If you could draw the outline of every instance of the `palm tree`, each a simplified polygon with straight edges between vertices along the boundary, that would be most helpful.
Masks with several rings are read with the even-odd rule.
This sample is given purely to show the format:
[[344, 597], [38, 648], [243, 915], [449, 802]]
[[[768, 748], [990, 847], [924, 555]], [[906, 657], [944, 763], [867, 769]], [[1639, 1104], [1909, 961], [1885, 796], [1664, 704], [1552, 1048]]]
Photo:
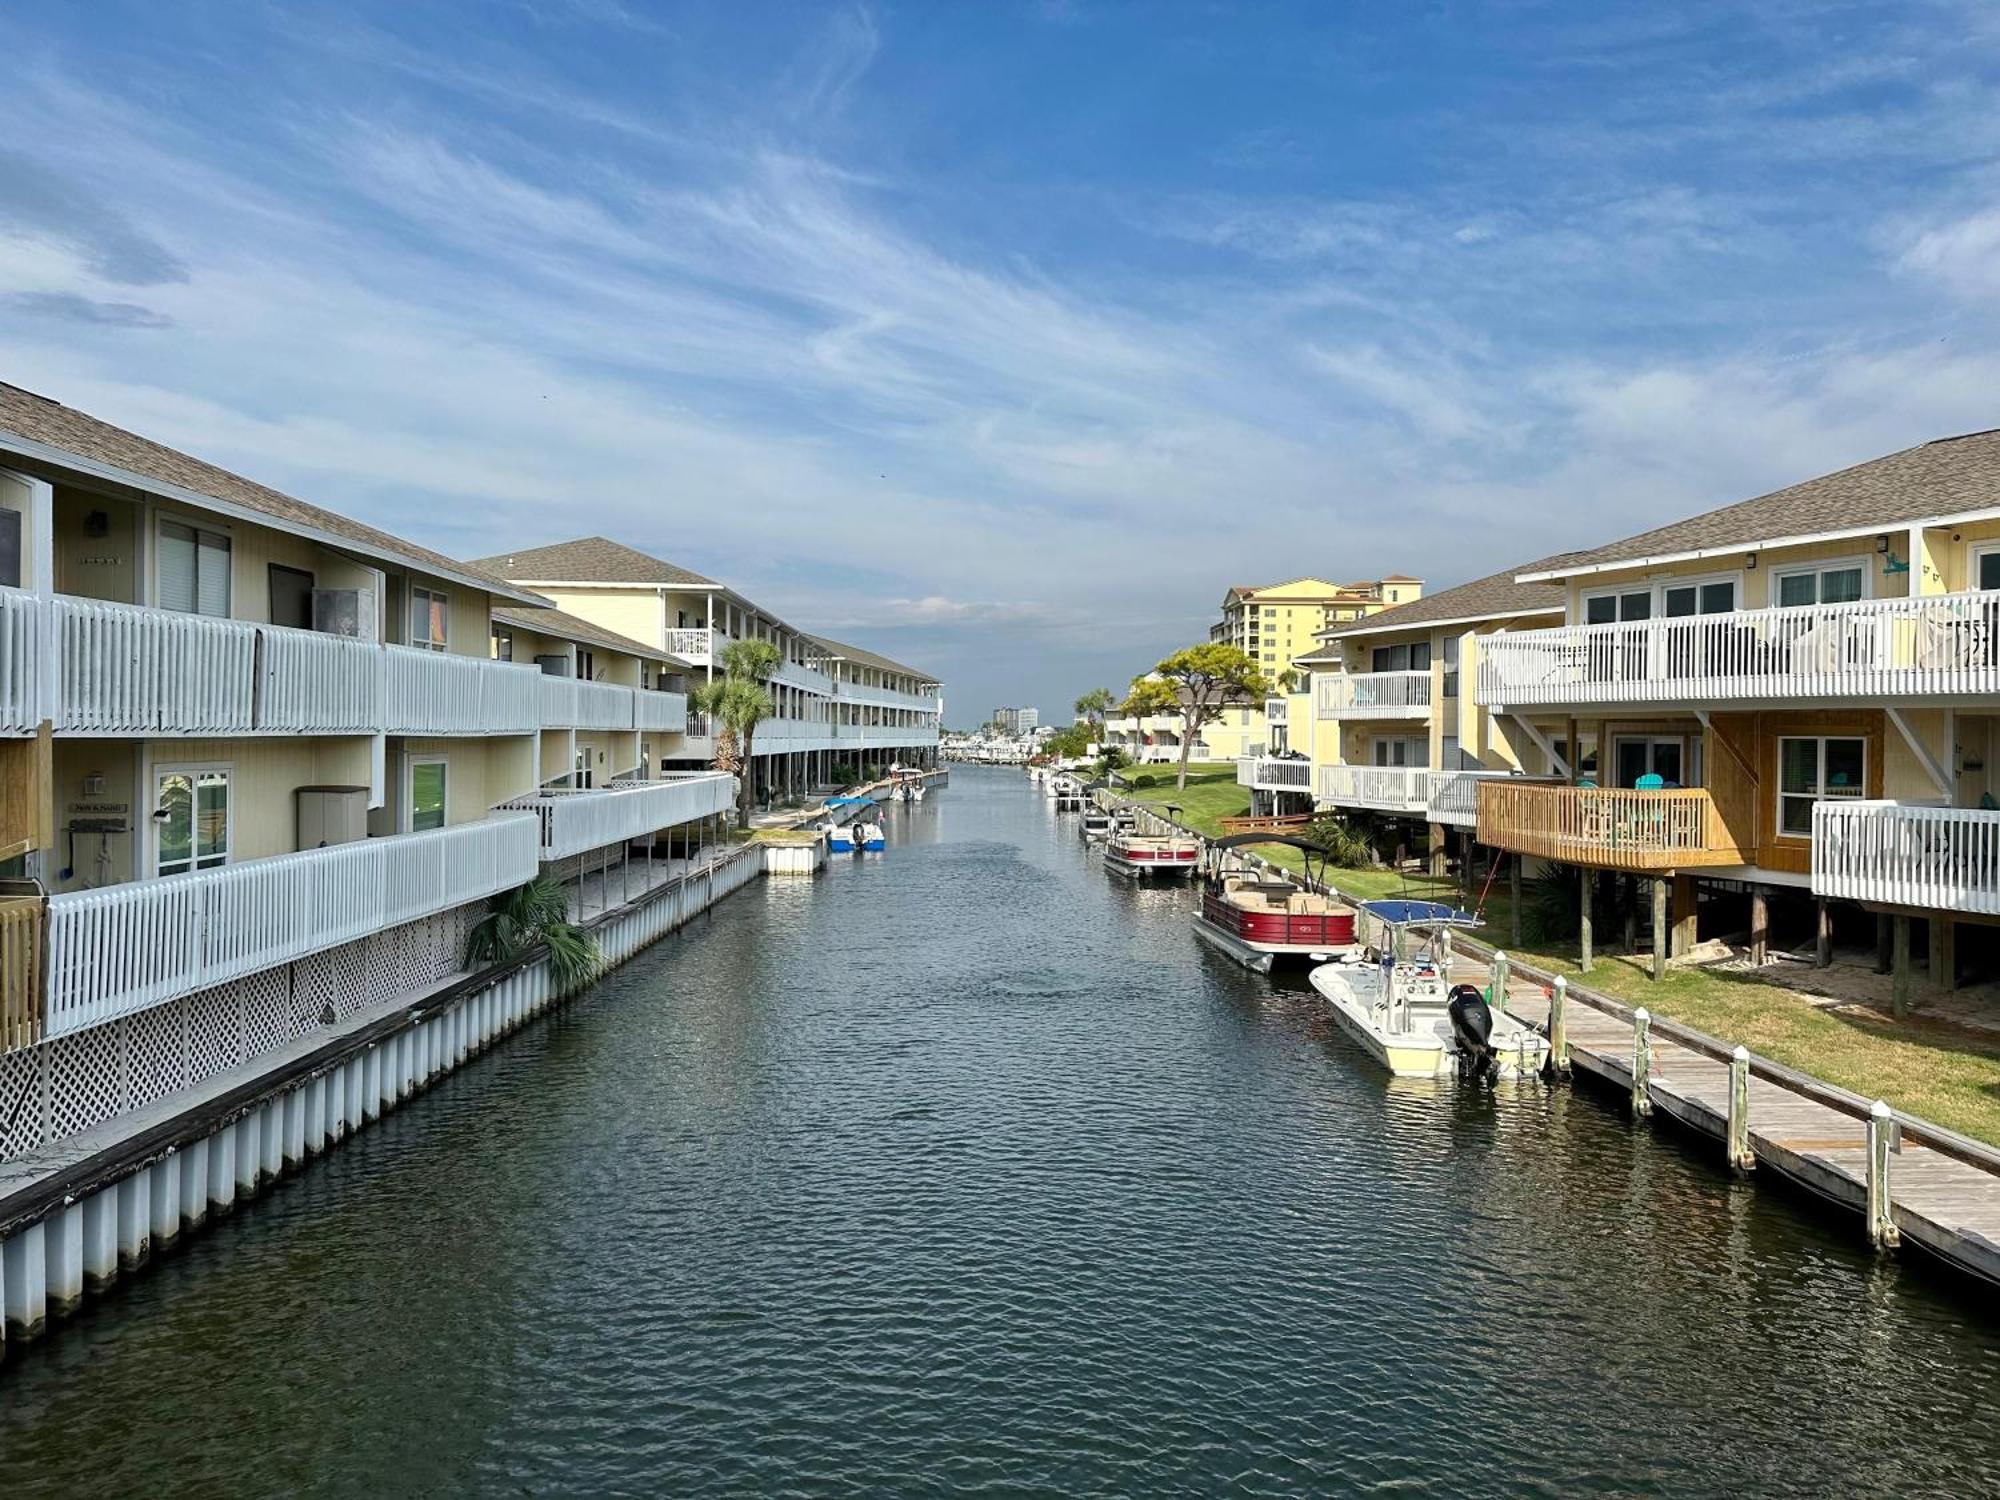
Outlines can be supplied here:
[[467, 936], [467, 967], [505, 963], [522, 955], [537, 945], [545, 946], [558, 993], [569, 993], [594, 977], [602, 965], [601, 955], [593, 936], [568, 920], [568, 891], [562, 880], [545, 872], [525, 884], [491, 898], [488, 910]]
[[1092, 740], [1102, 739], [1105, 721], [1117, 704], [1117, 700], [1108, 689], [1100, 687], [1087, 692], [1075, 701], [1074, 711], [1078, 719], [1090, 727]]
[[721, 769], [734, 771], [739, 777], [738, 810], [739, 827], [748, 828], [753, 786], [752, 761], [754, 734], [758, 724], [775, 714], [775, 704], [765, 684], [783, 662], [782, 653], [774, 643], [759, 638], [733, 641], [721, 652], [722, 675], [697, 687], [687, 695], [690, 708], [710, 716], [718, 726], [715, 763]]

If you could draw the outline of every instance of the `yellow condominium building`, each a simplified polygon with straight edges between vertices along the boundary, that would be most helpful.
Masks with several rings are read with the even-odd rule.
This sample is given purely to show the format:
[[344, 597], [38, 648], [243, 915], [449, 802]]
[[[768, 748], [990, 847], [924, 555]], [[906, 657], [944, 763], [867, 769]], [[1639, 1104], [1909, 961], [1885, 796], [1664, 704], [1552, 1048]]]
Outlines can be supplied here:
[[1233, 586], [1223, 600], [1221, 618], [1210, 629], [1210, 642], [1235, 645], [1246, 652], [1274, 680], [1299, 655], [1312, 649], [1318, 633], [1331, 626], [1417, 600], [1422, 594], [1422, 581], [1397, 574], [1372, 582], [1341, 584], [1317, 578], [1303, 578], [1265, 586]]

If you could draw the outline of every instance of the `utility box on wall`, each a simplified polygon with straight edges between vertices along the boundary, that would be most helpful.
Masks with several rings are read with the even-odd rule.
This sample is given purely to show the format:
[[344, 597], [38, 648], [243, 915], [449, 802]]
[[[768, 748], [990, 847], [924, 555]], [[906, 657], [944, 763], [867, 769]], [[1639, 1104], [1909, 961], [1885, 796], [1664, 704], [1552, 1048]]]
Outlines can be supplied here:
[[355, 841], [367, 837], [368, 788], [353, 786], [306, 786], [296, 790], [296, 849], [305, 850]]

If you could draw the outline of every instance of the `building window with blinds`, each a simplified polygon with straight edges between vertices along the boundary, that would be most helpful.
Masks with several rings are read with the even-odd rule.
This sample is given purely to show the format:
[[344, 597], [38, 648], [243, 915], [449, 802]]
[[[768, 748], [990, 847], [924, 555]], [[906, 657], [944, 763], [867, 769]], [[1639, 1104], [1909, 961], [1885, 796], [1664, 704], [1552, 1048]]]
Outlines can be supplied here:
[[444, 592], [413, 586], [410, 591], [410, 645], [442, 652], [447, 649], [448, 596]]
[[159, 602], [162, 609], [222, 618], [230, 617], [230, 591], [231, 546], [229, 536], [170, 521], [160, 522], [158, 550]]

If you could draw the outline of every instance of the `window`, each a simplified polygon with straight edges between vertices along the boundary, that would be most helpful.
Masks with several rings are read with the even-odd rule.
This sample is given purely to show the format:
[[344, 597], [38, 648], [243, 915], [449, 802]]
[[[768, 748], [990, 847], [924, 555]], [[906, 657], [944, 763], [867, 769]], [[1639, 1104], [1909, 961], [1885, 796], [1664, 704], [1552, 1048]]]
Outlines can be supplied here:
[[1371, 666], [1374, 672], [1417, 670], [1428, 670], [1431, 664], [1431, 649], [1428, 641], [1419, 643], [1377, 647], [1372, 649]]
[[1736, 580], [1728, 579], [1664, 586], [1661, 596], [1662, 614], [1669, 618], [1728, 613], [1736, 609]]
[[18, 588], [22, 582], [22, 554], [23, 516], [21, 512], [10, 508], [0, 507], [0, 585]]
[[496, 660], [510, 662], [514, 661], [514, 643], [511, 631], [503, 628], [495, 628], [492, 637], [493, 655]]
[[576, 675], [580, 680], [589, 681], [596, 680], [594, 653], [586, 649], [578, 648], [576, 655]]
[[[1459, 694], [1460, 637], [1448, 634], [1442, 644], [1442, 696], [1455, 699]], [[1452, 762], [1448, 760], [1446, 765], [1450, 766]]]
[[1652, 597], [1650, 589], [1598, 594], [1586, 597], [1584, 601], [1585, 623], [1593, 625], [1622, 622], [1644, 621], [1652, 617]]
[[1421, 767], [1425, 765], [1428, 753], [1428, 741], [1416, 739], [1401, 738], [1397, 739], [1378, 739], [1373, 742], [1373, 763], [1379, 767]]
[[1981, 590], [2000, 590], [2000, 546], [1981, 548], [1975, 552], [1973, 562], [1973, 575], [1974, 587]]
[[158, 558], [159, 604], [162, 609], [222, 618], [230, 615], [230, 539], [225, 535], [163, 519], [159, 527]]
[[443, 757], [424, 757], [411, 759], [408, 773], [409, 795], [409, 831], [422, 831], [445, 827], [447, 819], [447, 766]]
[[409, 644], [441, 652], [447, 649], [448, 635], [448, 596], [440, 591], [413, 586], [410, 591], [410, 621]]
[[1813, 803], [1823, 798], [1862, 798], [1866, 789], [1866, 742], [1860, 738], [1782, 737], [1779, 742], [1780, 778], [1778, 816], [1781, 835], [1806, 838], [1811, 832]]
[[228, 766], [162, 767], [156, 771], [153, 823], [155, 831], [155, 873], [163, 877], [227, 864], [231, 830], [230, 772]]
[[1832, 565], [1776, 572], [1777, 604], [1785, 607], [1835, 604], [1860, 600], [1865, 594], [1866, 565], [1856, 560]]

